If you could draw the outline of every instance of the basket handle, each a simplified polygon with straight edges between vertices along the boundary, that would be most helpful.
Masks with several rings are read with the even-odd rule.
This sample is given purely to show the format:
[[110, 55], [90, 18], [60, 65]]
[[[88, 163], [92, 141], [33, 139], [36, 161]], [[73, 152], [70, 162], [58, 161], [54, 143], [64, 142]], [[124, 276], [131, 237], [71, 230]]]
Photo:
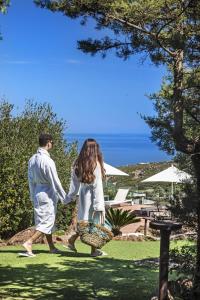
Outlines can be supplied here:
[[92, 220], [94, 221], [95, 220], [95, 216], [97, 213], [100, 214], [100, 225], [104, 225], [105, 223], [105, 213], [102, 211], [93, 211], [92, 216]]

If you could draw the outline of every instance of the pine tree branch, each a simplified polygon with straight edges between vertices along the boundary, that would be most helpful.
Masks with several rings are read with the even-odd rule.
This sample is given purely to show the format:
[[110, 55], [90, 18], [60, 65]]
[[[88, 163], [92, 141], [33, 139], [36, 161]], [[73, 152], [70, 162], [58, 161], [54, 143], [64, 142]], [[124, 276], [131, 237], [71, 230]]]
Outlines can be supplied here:
[[185, 111], [189, 114], [187, 115], [190, 115], [194, 121], [195, 120], [198, 124], [200, 124], [200, 120], [194, 116], [188, 108], [184, 106]]
[[116, 17], [112, 15], [108, 15], [109, 18], [110, 16], [110, 18], [123, 24], [125, 24], [132, 28], [133, 28], [143, 33], [143, 34], [150, 35], [158, 44], [161, 48], [171, 56], [173, 57], [175, 56], [175, 52], [173, 52], [164, 46], [162, 44], [155, 34], [153, 32], [149, 31], [145, 28], [139, 26], [135, 24], [129, 22], [120, 18]]
[[162, 26], [159, 30], [156, 35], [158, 37], [161, 32], [165, 27], [169, 25], [174, 21], [176, 20], [184, 13], [194, 0], [190, 0], [188, 3], [183, 9], [180, 13], [181, 14], [178, 14], [175, 18], [171, 19]]

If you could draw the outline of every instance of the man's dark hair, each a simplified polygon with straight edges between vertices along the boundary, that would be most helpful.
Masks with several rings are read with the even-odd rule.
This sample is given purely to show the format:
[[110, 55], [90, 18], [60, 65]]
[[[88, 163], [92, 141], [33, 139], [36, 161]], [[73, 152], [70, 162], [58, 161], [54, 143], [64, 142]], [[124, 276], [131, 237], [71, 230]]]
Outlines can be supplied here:
[[53, 138], [52, 137], [50, 134], [42, 133], [41, 135], [40, 133], [39, 140], [39, 145], [42, 147], [46, 146], [49, 141], [52, 141]]

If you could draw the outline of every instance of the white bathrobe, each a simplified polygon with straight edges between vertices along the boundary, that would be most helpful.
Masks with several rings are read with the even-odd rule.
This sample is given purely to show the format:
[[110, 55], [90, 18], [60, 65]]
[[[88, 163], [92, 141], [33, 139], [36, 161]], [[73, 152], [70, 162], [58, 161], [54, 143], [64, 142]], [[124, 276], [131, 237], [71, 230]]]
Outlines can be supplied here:
[[33, 155], [29, 161], [28, 168], [28, 179], [29, 183], [30, 195], [34, 208], [34, 213], [36, 230], [37, 230], [46, 234], [51, 234], [54, 229], [56, 212], [57, 208], [57, 203], [59, 199], [63, 202], [65, 198], [66, 194], [63, 189], [57, 174], [56, 167], [54, 161], [50, 157], [48, 151], [43, 148], [39, 148], [36, 154]]
[[99, 163], [98, 162], [94, 172], [95, 178], [94, 182], [90, 184], [82, 183], [80, 181], [77, 177], [74, 170], [72, 170], [72, 172], [69, 192], [65, 199], [65, 203], [68, 203], [74, 199], [74, 198], [77, 194], [79, 191], [78, 213], [78, 221], [82, 220], [91, 221], [91, 220], [97, 222], [95, 223], [99, 223], [98, 216], [98, 214], [95, 214], [96, 217], [95, 220], [92, 220], [93, 212], [96, 211], [103, 212], [105, 215], [105, 210], [104, 197], [102, 179], [101, 168]]

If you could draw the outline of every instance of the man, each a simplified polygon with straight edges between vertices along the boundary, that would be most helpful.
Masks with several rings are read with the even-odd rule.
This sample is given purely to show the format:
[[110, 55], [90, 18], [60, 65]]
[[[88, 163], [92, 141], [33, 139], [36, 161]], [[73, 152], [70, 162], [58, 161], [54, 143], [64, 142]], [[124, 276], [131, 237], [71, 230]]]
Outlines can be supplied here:
[[59, 199], [63, 202], [65, 198], [66, 194], [63, 189], [57, 174], [56, 167], [54, 161], [50, 158], [50, 154], [48, 152], [53, 146], [53, 140], [51, 135], [43, 133], [39, 137], [39, 146], [37, 153], [33, 155], [29, 161], [28, 168], [28, 179], [29, 183], [30, 195], [34, 208], [34, 215], [35, 221], [36, 231], [31, 238], [26, 241], [23, 245], [27, 252], [23, 254], [26, 256], [35, 256], [32, 252], [32, 244], [40, 237], [45, 234], [46, 236], [50, 251], [50, 253], [58, 253], [59, 251], [54, 245], [52, 238], [52, 233], [54, 230], [55, 220], [57, 207], [57, 203]]

